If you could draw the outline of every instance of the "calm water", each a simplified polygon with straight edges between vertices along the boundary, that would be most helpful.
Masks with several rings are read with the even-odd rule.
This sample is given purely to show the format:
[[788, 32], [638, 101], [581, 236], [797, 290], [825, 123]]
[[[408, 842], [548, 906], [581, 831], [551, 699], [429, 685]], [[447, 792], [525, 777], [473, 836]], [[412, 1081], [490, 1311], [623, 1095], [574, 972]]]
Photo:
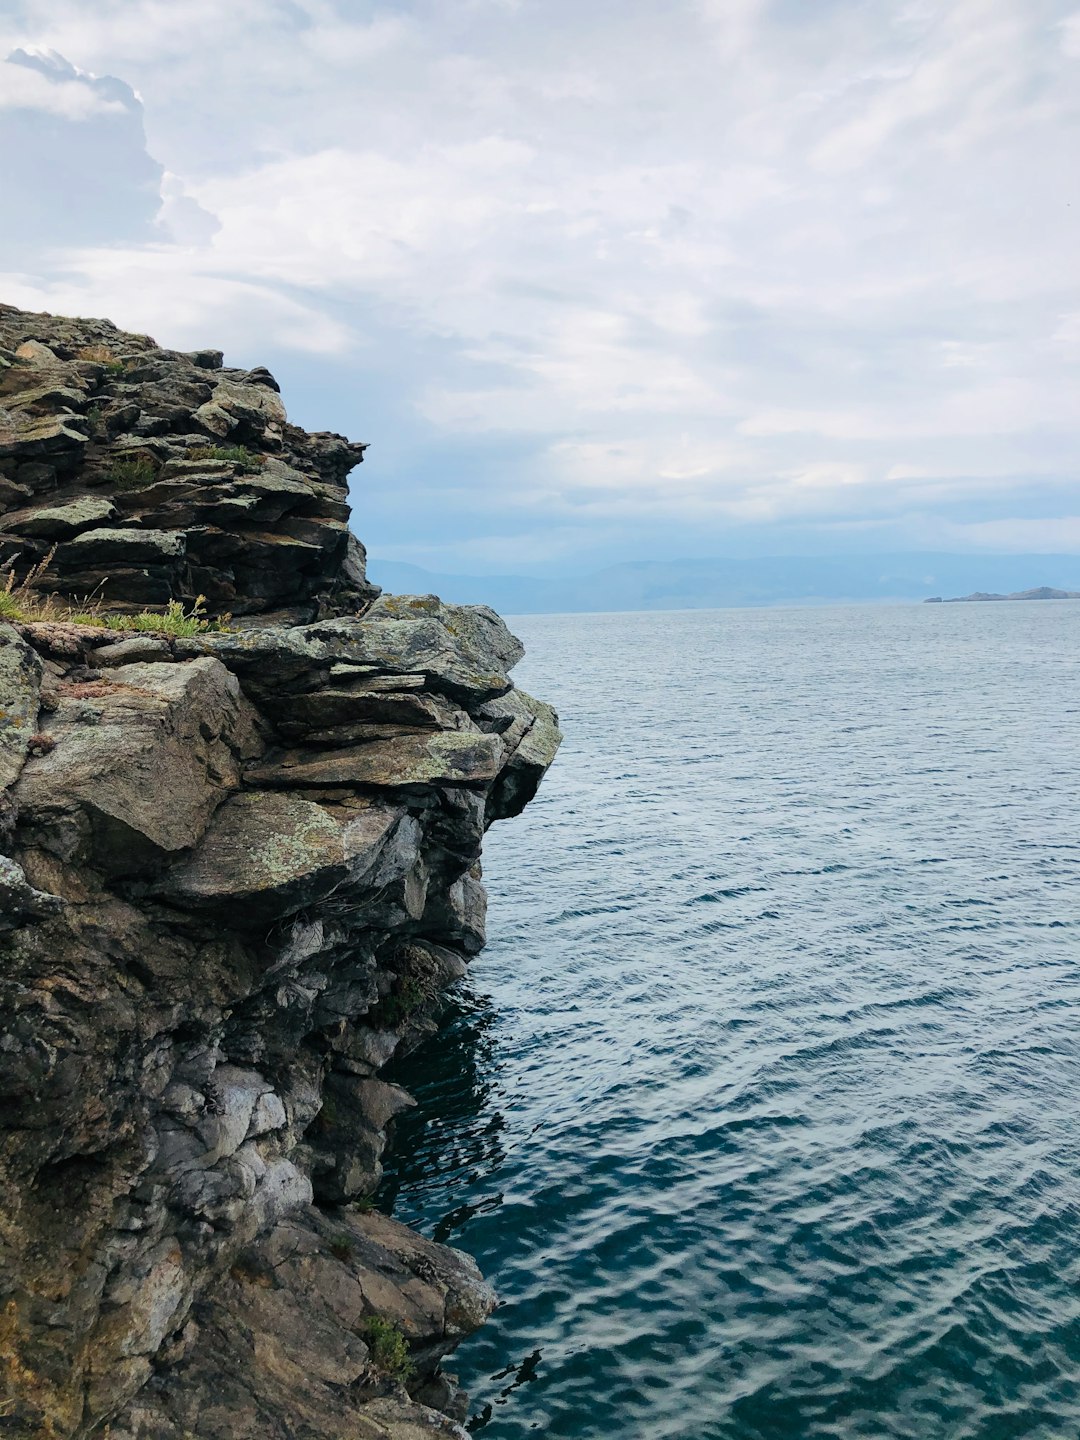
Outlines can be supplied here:
[[814, 1440], [818, 1437], [1078, 1437], [1080, 1429], [1080, 706], [1076, 685], [1080, 603], [539, 617], [515, 622], [530, 651], [517, 678], [560, 708], [567, 743], [536, 804], [489, 837], [490, 939], [438, 1042], [398, 1068], [422, 1104], [402, 1127], [387, 1193], [398, 1215], [476, 1255], [505, 1304], [456, 1357], [484, 1440], [542, 1436], [643, 1440]]

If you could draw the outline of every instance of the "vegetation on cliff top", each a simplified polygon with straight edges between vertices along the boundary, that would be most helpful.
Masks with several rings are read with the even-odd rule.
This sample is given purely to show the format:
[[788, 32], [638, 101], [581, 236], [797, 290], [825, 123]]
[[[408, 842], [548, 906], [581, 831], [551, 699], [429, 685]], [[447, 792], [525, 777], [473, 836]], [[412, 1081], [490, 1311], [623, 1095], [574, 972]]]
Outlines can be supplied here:
[[73, 605], [54, 595], [43, 595], [30, 588], [48, 562], [48, 558], [20, 584], [16, 583], [14, 573], [9, 570], [0, 593], [0, 621], [30, 623], [65, 623], [123, 632], [147, 632], [180, 637], [186, 637], [212, 630], [228, 629], [228, 616], [209, 620], [204, 607], [205, 597], [199, 595], [188, 609], [178, 600], [170, 600], [162, 611], [145, 610], [135, 613], [106, 613], [93, 604]]

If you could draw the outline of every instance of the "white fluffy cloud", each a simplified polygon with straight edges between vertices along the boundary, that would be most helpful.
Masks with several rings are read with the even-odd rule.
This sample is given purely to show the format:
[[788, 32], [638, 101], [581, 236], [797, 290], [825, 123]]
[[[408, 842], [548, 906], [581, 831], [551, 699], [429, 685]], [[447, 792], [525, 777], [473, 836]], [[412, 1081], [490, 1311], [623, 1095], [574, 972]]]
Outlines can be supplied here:
[[[597, 0], [477, 0], [450, 7], [426, 0], [396, 7], [328, 0], [58, 1], [9, 7], [0, 43], [52, 48], [89, 74], [120, 76], [143, 98], [149, 153], [166, 168], [156, 237], [87, 246], [65, 233], [63, 256], [9, 266], [3, 295], [17, 303], [103, 312], [177, 343], [222, 343], [271, 360], [293, 351], [335, 356], [341, 381], [320, 421], [365, 435], [372, 387], [419, 439], [401, 442], [402, 511], [373, 517], [397, 543], [424, 495], [433, 529], [490, 522], [493, 556], [510, 523], [590, 534], [656, 513], [714, 549], [733, 526], [916, 523], [938, 509], [965, 544], [996, 544], [1017, 518], [1042, 535], [1076, 466], [1080, 207], [1074, 172], [1080, 133], [1080, 12], [1056, 0], [834, 0], [810, 7], [787, 0]], [[9, 109], [100, 104], [104, 93], [72, 81], [62, 99], [30, 70]], [[449, 447], [458, 469], [440, 507], [439, 453]]]
[[[0, 110], [30, 110], [75, 121], [83, 121], [95, 116], [123, 113], [124, 107], [120, 101], [103, 94], [92, 84], [92, 77], [80, 74], [61, 62], [56, 78], [50, 78], [48, 73], [25, 64], [7, 63], [0, 74]], [[47, 68], [50, 61], [60, 57], [42, 57]]]

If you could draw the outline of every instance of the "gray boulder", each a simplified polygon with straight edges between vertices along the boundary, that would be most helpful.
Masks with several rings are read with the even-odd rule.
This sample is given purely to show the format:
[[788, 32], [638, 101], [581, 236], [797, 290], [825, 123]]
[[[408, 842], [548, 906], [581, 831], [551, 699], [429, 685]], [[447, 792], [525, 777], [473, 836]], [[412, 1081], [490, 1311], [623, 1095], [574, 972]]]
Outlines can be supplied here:
[[525, 650], [496, 613], [485, 606], [449, 605], [432, 596], [382, 596], [375, 600], [360, 621], [341, 618], [307, 626], [307, 635], [323, 644], [327, 655], [371, 664], [387, 674], [423, 674], [433, 688], [461, 701], [474, 703], [505, 693], [510, 687], [509, 673]]
[[535, 796], [543, 777], [553, 762], [562, 740], [556, 712], [548, 705], [515, 688], [506, 694], [487, 702], [480, 711], [481, 723], [490, 724], [497, 729], [506, 751], [506, 760], [487, 800], [486, 823], [518, 815]]
[[162, 530], [138, 529], [96, 528], [77, 535], [59, 547], [56, 558], [58, 564], [106, 564], [114, 562], [125, 565], [145, 563], [167, 564], [182, 558], [186, 551], [186, 537], [182, 534]]
[[56, 540], [70, 537], [82, 530], [101, 526], [103, 522], [114, 519], [118, 513], [112, 501], [101, 497], [82, 496], [61, 505], [41, 507], [35, 510], [20, 511], [7, 517], [4, 523], [6, 528], [18, 534]]
[[257, 748], [253, 715], [234, 678], [219, 662], [205, 658], [181, 664], [132, 664], [107, 672], [101, 679], [62, 686], [50, 725], [53, 749], [27, 764], [15, 792], [23, 825], [47, 847], [59, 847], [69, 861], [84, 851], [111, 874], [134, 873], [155, 867], [163, 858], [196, 845], [216, 808], [239, 783], [241, 757]]
[[292, 794], [253, 792], [234, 795], [217, 812], [196, 852], [169, 869], [157, 892], [177, 905], [228, 912], [234, 923], [259, 926], [334, 896], [354, 904], [363, 900], [366, 884], [386, 883], [379, 864], [404, 813], [401, 809], [372, 805], [337, 811]]
[[326, 1081], [323, 1108], [312, 1127], [315, 1150], [314, 1181], [316, 1194], [331, 1205], [374, 1192], [383, 1176], [381, 1160], [387, 1141], [387, 1131], [393, 1120], [416, 1103], [401, 1087], [377, 1079], [331, 1072]]

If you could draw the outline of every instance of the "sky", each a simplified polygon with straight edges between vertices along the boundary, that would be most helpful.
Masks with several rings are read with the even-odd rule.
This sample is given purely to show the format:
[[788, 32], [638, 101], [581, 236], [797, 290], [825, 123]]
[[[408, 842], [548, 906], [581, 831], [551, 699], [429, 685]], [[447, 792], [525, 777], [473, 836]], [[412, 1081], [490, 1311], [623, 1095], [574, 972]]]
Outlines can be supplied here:
[[0, 0], [0, 300], [28, 308], [107, 317], [173, 348], [222, 347], [231, 365], [267, 364], [281, 380], [292, 420], [371, 443], [354, 483], [355, 527], [373, 553], [443, 571], [557, 573], [616, 560], [690, 556], [954, 550], [1080, 552], [1080, 10], [1072, 0], [434, 0], [388, 5], [333, 0]]

